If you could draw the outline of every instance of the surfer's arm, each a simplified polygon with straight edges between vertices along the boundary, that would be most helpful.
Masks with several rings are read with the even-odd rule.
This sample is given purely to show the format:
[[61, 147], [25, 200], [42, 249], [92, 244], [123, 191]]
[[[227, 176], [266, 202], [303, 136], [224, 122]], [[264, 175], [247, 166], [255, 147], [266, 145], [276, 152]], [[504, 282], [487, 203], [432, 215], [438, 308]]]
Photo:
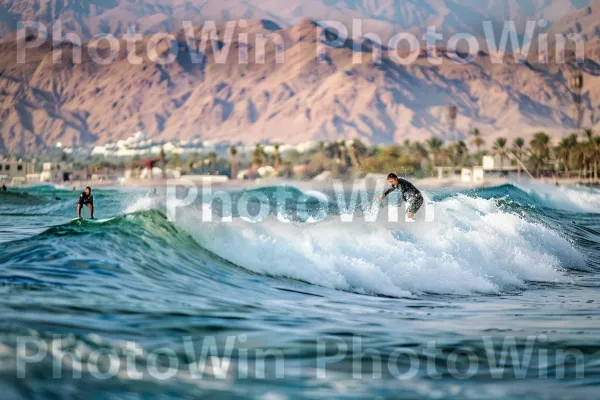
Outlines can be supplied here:
[[382, 200], [395, 190], [394, 188], [391, 188], [387, 190], [377, 199], [381, 201]]
[[77, 208], [77, 217], [80, 218], [81, 218], [81, 212], [82, 204], [80, 203], [78, 203]]
[[91, 219], [94, 219], [94, 205], [92, 200], [89, 204], [90, 212]]

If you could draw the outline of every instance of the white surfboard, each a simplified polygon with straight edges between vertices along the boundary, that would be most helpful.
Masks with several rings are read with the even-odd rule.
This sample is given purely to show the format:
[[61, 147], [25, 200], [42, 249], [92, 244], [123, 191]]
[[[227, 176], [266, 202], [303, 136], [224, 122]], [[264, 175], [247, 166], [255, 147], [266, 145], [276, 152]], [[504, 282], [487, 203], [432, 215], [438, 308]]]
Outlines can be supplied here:
[[76, 221], [84, 221], [88, 223], [102, 223], [110, 221], [116, 218], [117, 217], [110, 217], [112, 218], [98, 219], [80, 218], [75, 218], [71, 219], [71, 222]]

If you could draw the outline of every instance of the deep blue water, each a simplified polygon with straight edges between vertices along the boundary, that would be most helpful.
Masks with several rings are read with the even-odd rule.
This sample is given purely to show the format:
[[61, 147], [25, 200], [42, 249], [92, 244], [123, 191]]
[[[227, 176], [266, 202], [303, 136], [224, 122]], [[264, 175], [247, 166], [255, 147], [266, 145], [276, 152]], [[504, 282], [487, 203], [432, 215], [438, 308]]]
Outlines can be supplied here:
[[[96, 399], [245, 398], [268, 399], [308, 398], [437, 399], [546, 399], [597, 398], [600, 381], [600, 192], [590, 189], [524, 184], [463, 191], [440, 189], [426, 192], [435, 212], [433, 221], [426, 222], [423, 209], [415, 223], [388, 222], [389, 206], [345, 207], [332, 187], [310, 197], [309, 187], [226, 188], [235, 206], [248, 199], [248, 213], [215, 202], [210, 209], [202, 198], [169, 214], [170, 196], [162, 187], [154, 198], [144, 190], [108, 189], [94, 191], [97, 221], [73, 220], [78, 193], [48, 185], [0, 193], [0, 386], [3, 399]], [[249, 222], [262, 206], [266, 212], [260, 222]], [[349, 185], [342, 200], [352, 200]]]

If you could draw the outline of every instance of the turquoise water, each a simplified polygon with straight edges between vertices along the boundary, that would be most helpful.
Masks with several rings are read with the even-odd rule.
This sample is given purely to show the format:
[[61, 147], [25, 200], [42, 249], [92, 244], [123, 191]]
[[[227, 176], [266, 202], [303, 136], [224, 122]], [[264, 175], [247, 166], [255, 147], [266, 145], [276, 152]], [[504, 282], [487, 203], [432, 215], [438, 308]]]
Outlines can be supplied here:
[[[173, 195], [160, 188], [155, 198], [138, 189], [94, 190], [97, 221], [73, 221], [78, 193], [49, 185], [0, 194], [0, 388], [3, 399], [177, 398], [268, 399], [318, 398], [389, 399], [544, 399], [597, 398], [600, 381], [600, 192], [589, 189], [517, 184], [476, 190], [431, 190], [426, 193], [434, 208], [434, 221], [424, 222], [424, 209], [415, 223], [388, 222], [389, 206], [378, 207], [368, 199], [363, 207], [345, 206], [337, 200], [352, 201], [349, 185], [344, 196], [330, 188], [319, 195], [291, 187], [269, 187], [250, 190], [227, 188], [234, 205], [248, 199], [248, 214], [199, 199], [171, 214]], [[267, 211], [258, 223], [249, 221], [261, 206]]]

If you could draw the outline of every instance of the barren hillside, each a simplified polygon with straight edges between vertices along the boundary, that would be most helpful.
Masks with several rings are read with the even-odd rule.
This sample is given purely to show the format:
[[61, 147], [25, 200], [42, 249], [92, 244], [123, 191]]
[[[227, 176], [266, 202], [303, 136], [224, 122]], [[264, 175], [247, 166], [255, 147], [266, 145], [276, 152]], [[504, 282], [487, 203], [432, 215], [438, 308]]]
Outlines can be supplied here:
[[[434, 134], [450, 139], [463, 136], [476, 125], [487, 135], [499, 134], [513, 136], [541, 129], [556, 133], [573, 128], [573, 100], [567, 82], [571, 67], [525, 63], [515, 64], [509, 56], [502, 65], [493, 65], [487, 55], [482, 54], [470, 65], [457, 64], [442, 53], [443, 65], [431, 65], [423, 51], [417, 61], [407, 67], [399, 64], [385, 52], [380, 64], [371, 63], [371, 49], [365, 46], [361, 64], [354, 63], [350, 47], [330, 48], [318, 55], [317, 46], [322, 28], [307, 20], [291, 27], [279, 29], [273, 21], [251, 21], [246, 29], [238, 28], [229, 44], [229, 55], [223, 64], [217, 63], [211, 45], [205, 53], [205, 62], [197, 63], [190, 56], [184, 36], [180, 32], [173, 45], [179, 49], [175, 62], [164, 65], [149, 60], [145, 51], [147, 39], [138, 43], [137, 55], [144, 56], [140, 66], [130, 63], [124, 41], [114, 62], [103, 65], [91, 62], [87, 43], [82, 50], [83, 61], [75, 64], [72, 53], [80, 50], [64, 43], [60, 64], [54, 64], [51, 43], [27, 52], [27, 64], [16, 64], [16, 47], [13, 43], [2, 44], [0, 66], [0, 147], [17, 152], [37, 152], [58, 142], [84, 144], [103, 143], [125, 137], [140, 129], [157, 138], [200, 138], [252, 142], [268, 139], [289, 143], [357, 137], [369, 142], [388, 143], [405, 139], [424, 139]], [[583, 125], [596, 126], [600, 118], [600, 68], [592, 59], [582, 67], [585, 79]], [[256, 34], [281, 36], [284, 62], [276, 63], [276, 49], [273, 41], [268, 42], [263, 62], [257, 62]], [[248, 64], [239, 63], [240, 35], [242, 31], [248, 34]], [[455, 130], [451, 131], [446, 117], [447, 107], [454, 103], [459, 111]], [[169, 43], [164, 43], [159, 52], [165, 56], [169, 50]], [[100, 48], [98, 53], [106, 58], [110, 51]], [[200, 40], [200, 29], [196, 33], [196, 46]]]

